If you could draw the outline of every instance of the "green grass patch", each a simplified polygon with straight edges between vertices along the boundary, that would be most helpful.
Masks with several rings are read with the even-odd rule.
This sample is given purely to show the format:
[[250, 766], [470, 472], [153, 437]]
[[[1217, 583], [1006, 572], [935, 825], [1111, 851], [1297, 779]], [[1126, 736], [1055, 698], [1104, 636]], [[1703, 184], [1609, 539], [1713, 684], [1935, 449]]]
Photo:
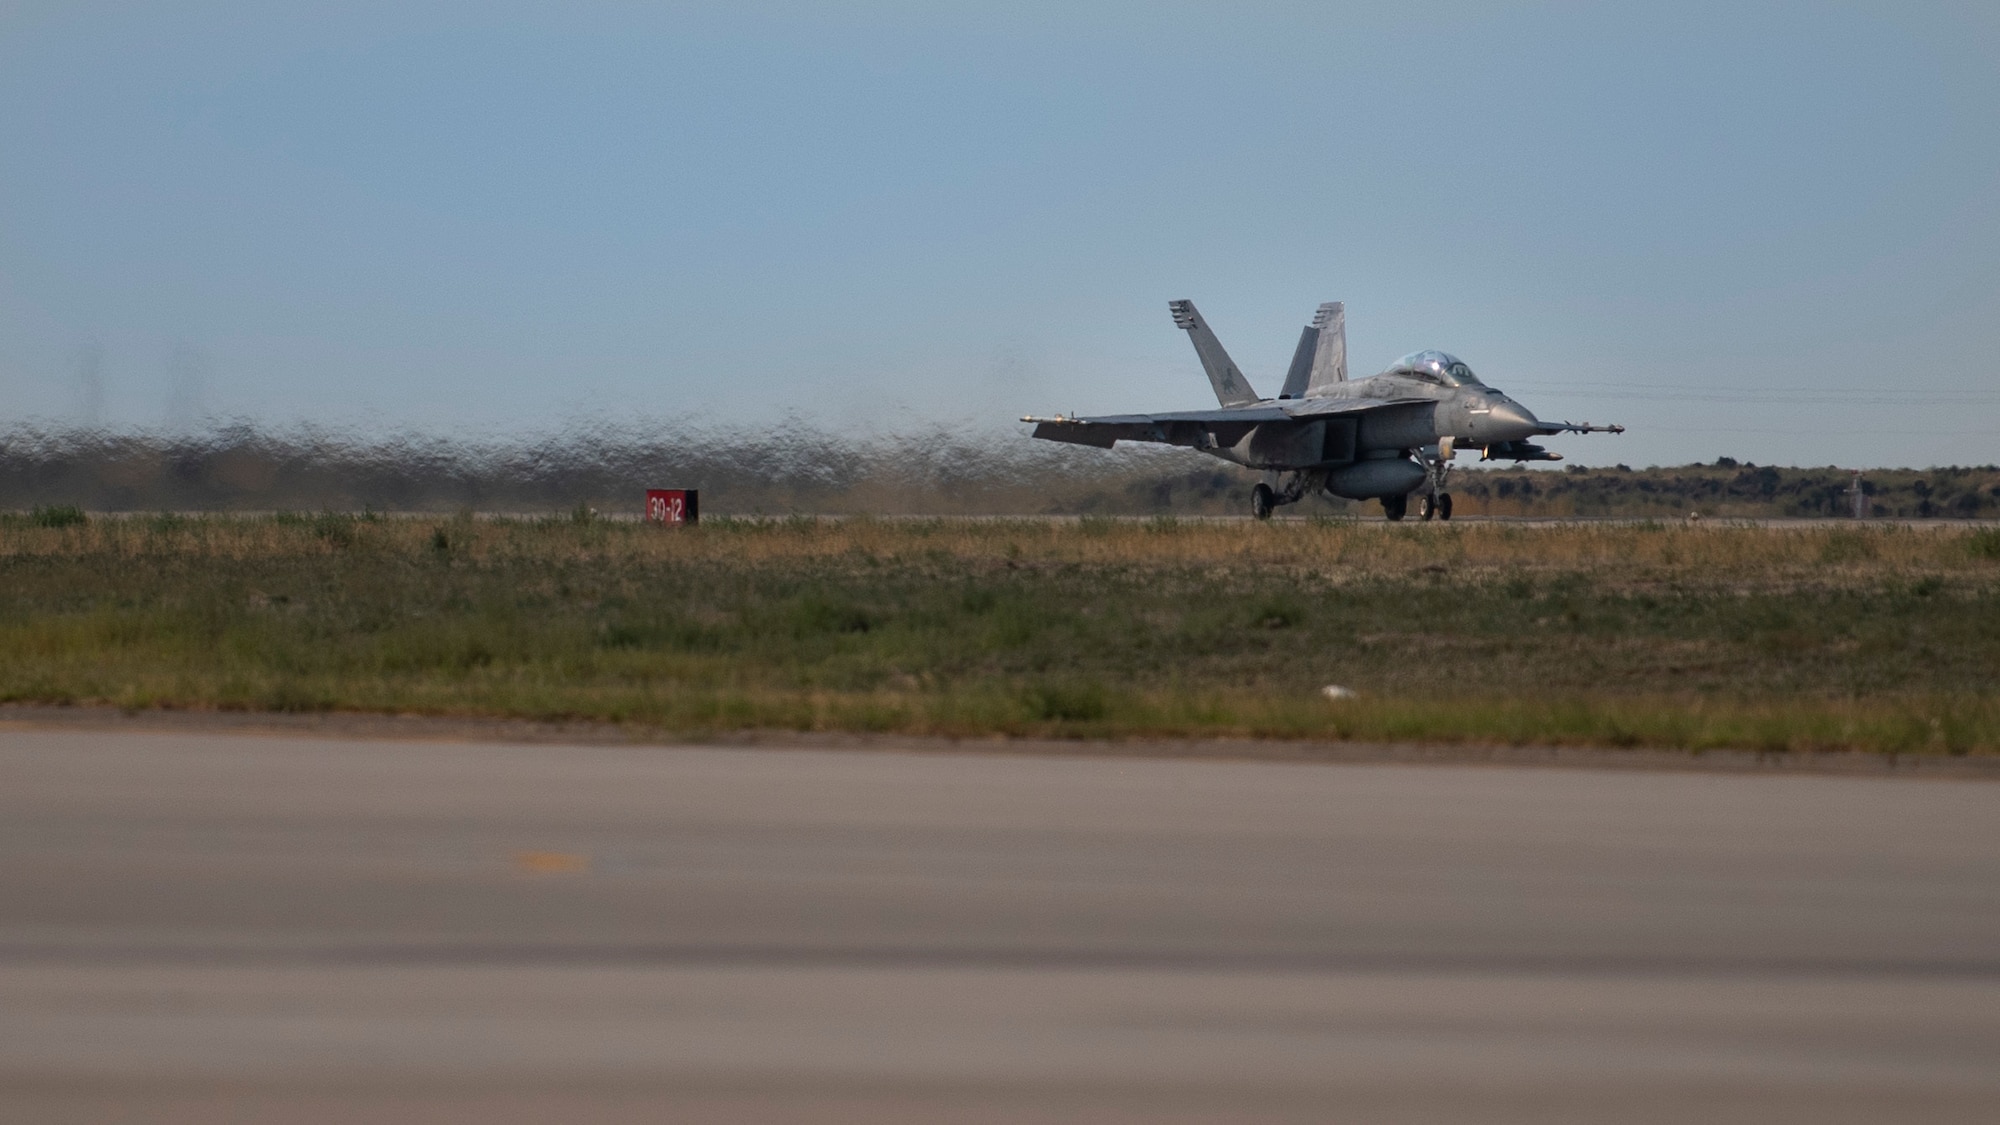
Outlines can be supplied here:
[[[583, 513], [542, 520], [408, 520], [326, 513], [257, 518], [140, 516], [54, 523], [19, 517], [0, 523], [0, 701], [291, 711], [353, 710], [604, 720], [690, 733], [754, 728], [1026, 736], [1236, 736], [1966, 754], [2000, 751], [2000, 576], [1981, 530], [1386, 526], [1327, 520], [1269, 525], [1191, 521], [722, 520], [672, 532]], [[1319, 689], [1334, 682], [1358, 691], [1356, 699], [1328, 701]]]

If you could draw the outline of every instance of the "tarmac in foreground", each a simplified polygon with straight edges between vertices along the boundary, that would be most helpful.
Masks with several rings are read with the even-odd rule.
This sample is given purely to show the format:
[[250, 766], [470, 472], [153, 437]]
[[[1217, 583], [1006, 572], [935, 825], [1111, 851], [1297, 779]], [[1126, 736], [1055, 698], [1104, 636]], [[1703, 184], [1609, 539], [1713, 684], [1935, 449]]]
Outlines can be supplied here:
[[1378, 765], [1305, 765], [794, 750], [468, 744], [21, 729], [0, 731], [0, 1121], [976, 1121], [1994, 1121], [2000, 1108], [2000, 786], [1990, 782]]

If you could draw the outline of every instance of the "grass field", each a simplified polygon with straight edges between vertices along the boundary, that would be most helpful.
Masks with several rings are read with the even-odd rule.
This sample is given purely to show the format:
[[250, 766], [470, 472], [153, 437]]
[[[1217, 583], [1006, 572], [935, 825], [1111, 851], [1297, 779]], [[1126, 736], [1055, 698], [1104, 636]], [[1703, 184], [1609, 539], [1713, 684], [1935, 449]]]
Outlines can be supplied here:
[[[1965, 753], [2000, 751], [2000, 531], [1869, 526], [1812, 530], [1717, 526], [1537, 526], [1287, 522], [848, 520], [713, 521], [679, 532], [587, 518], [414, 520], [341, 516], [57, 518], [0, 516], [0, 701], [210, 709], [383, 711], [608, 720], [687, 734], [749, 728], [1075, 736], [1202, 735]], [[1354, 688], [1356, 699], [1327, 701], [1325, 684]]]

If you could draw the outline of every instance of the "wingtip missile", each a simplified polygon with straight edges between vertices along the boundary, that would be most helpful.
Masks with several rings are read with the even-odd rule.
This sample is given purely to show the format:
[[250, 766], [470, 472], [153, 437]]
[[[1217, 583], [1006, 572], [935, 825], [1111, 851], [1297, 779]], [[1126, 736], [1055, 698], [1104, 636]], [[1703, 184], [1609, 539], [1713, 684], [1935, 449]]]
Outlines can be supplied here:
[[1609, 433], [1624, 433], [1626, 428], [1621, 425], [1601, 425], [1565, 421], [1558, 423], [1542, 423], [1539, 430], [1544, 434], [1604, 432]]

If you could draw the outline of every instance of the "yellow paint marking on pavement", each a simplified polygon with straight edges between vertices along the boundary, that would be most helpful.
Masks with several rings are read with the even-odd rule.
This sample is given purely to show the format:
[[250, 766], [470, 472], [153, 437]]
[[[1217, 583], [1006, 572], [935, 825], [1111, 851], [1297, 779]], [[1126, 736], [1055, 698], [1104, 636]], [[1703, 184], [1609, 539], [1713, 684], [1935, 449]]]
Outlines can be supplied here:
[[569, 853], [538, 851], [522, 851], [514, 853], [514, 867], [521, 872], [537, 875], [586, 872], [589, 868], [589, 858], [584, 855]]

